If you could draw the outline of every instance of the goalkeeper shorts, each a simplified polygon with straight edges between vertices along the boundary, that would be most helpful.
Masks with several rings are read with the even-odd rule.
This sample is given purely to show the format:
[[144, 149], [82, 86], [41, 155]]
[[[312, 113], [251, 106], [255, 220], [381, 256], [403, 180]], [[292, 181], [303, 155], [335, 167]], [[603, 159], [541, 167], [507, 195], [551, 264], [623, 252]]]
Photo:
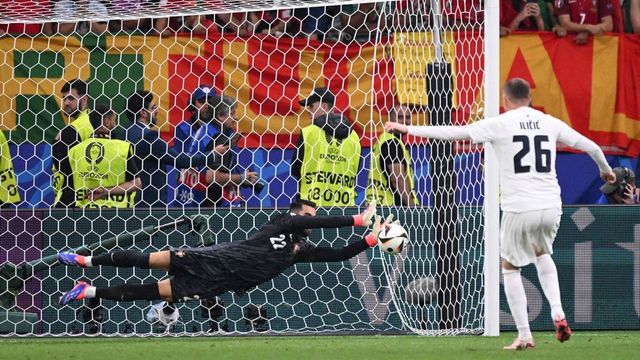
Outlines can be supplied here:
[[171, 250], [170, 257], [170, 274], [172, 297], [174, 302], [181, 302], [193, 299], [211, 299], [225, 292], [231, 290], [230, 275], [218, 260], [213, 251], [209, 252], [207, 248], [198, 248], [196, 249], [179, 249]]

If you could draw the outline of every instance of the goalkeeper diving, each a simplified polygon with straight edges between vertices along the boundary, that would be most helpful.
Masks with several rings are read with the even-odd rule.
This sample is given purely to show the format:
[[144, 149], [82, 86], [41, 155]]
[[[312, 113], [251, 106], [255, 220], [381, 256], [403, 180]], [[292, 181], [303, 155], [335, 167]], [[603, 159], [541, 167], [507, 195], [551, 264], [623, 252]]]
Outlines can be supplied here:
[[[376, 215], [376, 206], [373, 202], [363, 213], [351, 216], [316, 216], [316, 203], [299, 199], [291, 204], [288, 212], [277, 215], [265, 224], [254, 234], [246, 240], [197, 248], [185, 248], [147, 253], [131, 250], [120, 250], [93, 257], [64, 252], [58, 254], [58, 261], [66, 265], [84, 267], [102, 266], [135, 267], [146, 269], [161, 269], [168, 272], [169, 277], [156, 283], [144, 284], [126, 284], [110, 287], [94, 287], [84, 282], [78, 282], [72, 289], [61, 296], [59, 303], [63, 305], [73, 301], [91, 298], [98, 298], [119, 301], [152, 300], [163, 300], [174, 303], [182, 302], [192, 299], [209, 299], [229, 291], [241, 294], [254, 287], [274, 278], [296, 263], [311, 262], [338, 262], [347, 260], [378, 243], [378, 234], [383, 227], [391, 223], [392, 215], [382, 222], [381, 217]], [[342, 248], [318, 247], [306, 240], [313, 228], [366, 227], [373, 224], [372, 231], [361, 240], [353, 242]]]

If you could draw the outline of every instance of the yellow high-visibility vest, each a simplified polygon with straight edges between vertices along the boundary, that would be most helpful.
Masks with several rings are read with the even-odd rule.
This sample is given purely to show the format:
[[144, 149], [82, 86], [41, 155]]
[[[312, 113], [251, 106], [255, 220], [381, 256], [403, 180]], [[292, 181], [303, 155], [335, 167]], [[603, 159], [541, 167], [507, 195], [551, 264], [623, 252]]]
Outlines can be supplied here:
[[69, 161], [71, 166], [75, 196], [75, 203], [77, 207], [96, 207], [119, 208], [128, 208], [133, 206], [136, 192], [132, 192], [126, 195], [112, 195], [91, 202], [87, 197], [91, 190], [99, 187], [110, 188], [126, 182], [127, 160], [131, 150], [131, 144], [120, 140], [101, 138], [90, 138], [72, 147], [69, 152]]
[[334, 206], [354, 206], [356, 194], [355, 189], [357, 173], [361, 154], [361, 147], [359, 138], [353, 130], [346, 139], [339, 140], [333, 137], [328, 138], [324, 130], [315, 125], [310, 125], [302, 130], [304, 142], [304, 157], [302, 161], [300, 183], [300, 198], [315, 202], [319, 206], [329, 207]]
[[7, 140], [2, 131], [0, 131], [0, 204], [15, 203], [20, 202], [20, 196], [18, 190], [17, 183]]
[[[94, 129], [90, 121], [88, 113], [90, 111], [87, 109], [80, 113], [80, 115], [73, 121], [69, 124], [77, 131], [80, 141], [88, 140], [93, 135]], [[54, 205], [58, 203], [61, 198], [62, 194], [62, 190], [64, 185], [65, 179], [63, 174], [59, 172], [59, 169], [56, 169], [55, 163], [52, 166], [53, 181], [52, 185], [54, 192]]]
[[[391, 206], [396, 205], [395, 200], [394, 193], [389, 183], [389, 179], [381, 165], [381, 149], [383, 144], [394, 139], [399, 140], [392, 133], [383, 133], [378, 139], [372, 150], [371, 163], [371, 168], [368, 185], [366, 192], [367, 203], [375, 199], [379, 205], [386, 206]], [[417, 205], [417, 198], [415, 193], [413, 172], [410, 155], [405, 145], [400, 141], [403, 152], [404, 159], [406, 164], [407, 176], [409, 178], [411, 189], [411, 195]]]

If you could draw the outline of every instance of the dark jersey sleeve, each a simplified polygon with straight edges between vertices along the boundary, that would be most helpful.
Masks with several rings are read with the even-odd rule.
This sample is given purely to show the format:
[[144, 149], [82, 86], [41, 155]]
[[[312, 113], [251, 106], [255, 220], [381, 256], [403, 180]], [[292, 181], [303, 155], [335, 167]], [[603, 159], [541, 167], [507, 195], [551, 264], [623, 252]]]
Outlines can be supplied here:
[[321, 228], [336, 228], [350, 226], [354, 226], [354, 218], [351, 216], [289, 216], [281, 222], [281, 226], [285, 227], [282, 232], [298, 232], [306, 229]]
[[[404, 155], [402, 145], [398, 139], [393, 139], [383, 143], [380, 149], [381, 153], [380, 160], [380, 166], [388, 180], [396, 176], [389, 172], [389, 165], [398, 164], [407, 165]], [[394, 194], [395, 204], [401, 205], [403, 201], [401, 196], [391, 181], [389, 181], [389, 187]]]
[[69, 149], [80, 141], [77, 131], [71, 126], [66, 126], [60, 133], [60, 139], [53, 144], [52, 149], [52, 160], [53, 164], [64, 177], [64, 181], [62, 185], [61, 197], [56, 206], [61, 208], [74, 206], [75, 202], [75, 196], [72, 172], [68, 157]]
[[61, 161], [67, 158], [70, 147], [71, 147], [79, 142], [79, 137], [77, 131], [71, 126], [67, 126], [63, 128], [60, 134], [60, 139], [53, 144], [52, 149], [52, 153], [53, 165], [58, 169], [62, 168]]
[[138, 175], [139, 171], [140, 171], [136, 162], [132, 145], [130, 145], [129, 150], [126, 167], [126, 181], [130, 181], [132, 180]]
[[395, 140], [390, 140], [383, 143], [380, 149], [381, 153], [380, 161], [380, 165], [383, 170], [385, 174], [389, 175], [388, 172], [387, 166], [393, 164], [407, 164], [404, 158], [402, 146], [397, 139], [393, 139]]
[[66, 180], [63, 184], [60, 200], [56, 205], [56, 207], [61, 207], [61, 208], [74, 206], [75, 202], [75, 197], [74, 184], [70, 162], [68, 158], [63, 158], [59, 163], [59, 170]]
[[297, 262], [335, 262], [344, 261], [349, 259], [364, 251], [370, 247], [363, 238], [361, 240], [351, 243], [345, 247], [341, 248], [317, 247], [310, 244], [306, 244], [299, 253], [296, 258]]
[[294, 151], [291, 161], [291, 176], [292, 176], [298, 179], [300, 178], [301, 174], [302, 161], [304, 157], [304, 151], [303, 138], [301, 133], [299, 139], [299, 140], [295, 150]]

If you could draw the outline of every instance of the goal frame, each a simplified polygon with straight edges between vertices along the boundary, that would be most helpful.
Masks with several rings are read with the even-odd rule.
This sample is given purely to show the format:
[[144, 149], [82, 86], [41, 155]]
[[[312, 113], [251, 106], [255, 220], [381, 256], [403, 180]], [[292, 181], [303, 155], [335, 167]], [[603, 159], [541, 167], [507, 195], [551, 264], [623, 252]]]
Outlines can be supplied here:
[[[484, 148], [484, 234], [484, 248], [485, 252], [484, 267], [484, 280], [485, 302], [484, 310], [485, 326], [484, 336], [499, 336], [500, 332], [499, 315], [500, 302], [499, 285], [499, 274], [500, 268], [499, 247], [499, 170], [496, 153], [491, 144], [485, 143]], [[493, 117], [499, 115], [500, 97], [500, 87], [499, 83], [500, 73], [499, 14], [499, 0], [485, 0], [485, 11], [484, 28], [485, 32], [484, 45], [484, 117]]]
[[[484, 144], [484, 168], [483, 177], [484, 181], [483, 198], [484, 224], [483, 244], [484, 250], [484, 267], [482, 272], [484, 292], [483, 306], [484, 316], [484, 336], [498, 336], [500, 327], [500, 302], [499, 229], [499, 182], [497, 160], [495, 153], [490, 144]], [[484, 35], [483, 44], [484, 50], [482, 70], [484, 74], [482, 82], [484, 88], [482, 117], [492, 117], [498, 115], [500, 102], [500, 89], [499, 78], [500, 74], [499, 39], [499, 5], [498, 0], [485, 0], [484, 5], [484, 21], [483, 25]], [[361, 1], [314, 0], [305, 6], [313, 5], [354, 4], [366, 2]], [[438, 6], [441, 0], [423, 0], [430, 1]], [[438, 59], [442, 58], [441, 49], [437, 57]], [[284, 6], [288, 2], [284, 1], [278, 6]], [[381, 2], [381, 0], [371, 0], [371, 2]]]

